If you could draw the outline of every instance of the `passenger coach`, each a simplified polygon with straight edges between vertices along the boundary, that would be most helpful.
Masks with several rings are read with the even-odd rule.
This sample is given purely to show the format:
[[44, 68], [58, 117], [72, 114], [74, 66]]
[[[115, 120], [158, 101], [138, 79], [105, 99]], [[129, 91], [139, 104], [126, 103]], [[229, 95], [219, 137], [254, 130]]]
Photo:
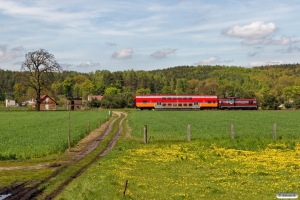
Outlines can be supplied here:
[[142, 110], [145, 109], [187, 109], [191, 109], [195, 110], [200, 109], [254, 109], [258, 109], [258, 103], [256, 98], [245, 98], [229, 97], [219, 98], [214, 95], [157, 95], [137, 95], [134, 97], [135, 101], [135, 107]]
[[135, 98], [135, 104], [136, 108], [143, 109], [209, 109], [218, 108], [218, 100], [217, 96], [211, 95], [137, 95], [133, 98]]

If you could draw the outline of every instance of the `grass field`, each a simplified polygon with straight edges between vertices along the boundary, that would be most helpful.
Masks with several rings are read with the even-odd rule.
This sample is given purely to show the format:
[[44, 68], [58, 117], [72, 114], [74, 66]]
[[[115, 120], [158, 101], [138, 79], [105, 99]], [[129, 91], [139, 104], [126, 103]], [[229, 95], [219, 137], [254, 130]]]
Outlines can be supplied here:
[[[132, 139], [123, 136], [112, 152], [93, 165], [81, 176], [72, 182], [56, 199], [187, 199], [276, 199], [276, 192], [300, 192], [300, 159], [299, 126], [297, 120], [300, 116], [300, 112], [224, 111], [185, 112], [130, 111], [129, 124], [132, 129]], [[143, 144], [143, 124], [148, 124], [148, 136], [152, 138], [149, 144]], [[187, 143], [186, 136], [187, 124], [191, 124], [192, 141]], [[230, 126], [232, 122], [235, 126], [236, 139], [230, 140]], [[272, 140], [273, 123], [277, 123], [277, 141]], [[129, 180], [125, 197], [123, 193], [125, 180]]]
[[158, 140], [163, 139], [178, 140], [182, 140], [186, 139], [187, 125], [190, 123], [192, 139], [215, 138], [221, 139], [230, 138], [230, 124], [234, 125], [235, 138], [273, 138], [273, 125], [276, 123], [278, 139], [300, 139], [300, 122], [299, 124], [300, 115], [300, 111], [217, 111], [204, 111], [200, 112], [182, 111], [175, 111], [171, 112], [167, 111], [138, 111], [136, 112], [132, 112], [132, 116], [130, 118], [130, 123], [132, 127], [132, 135], [135, 137], [142, 137], [144, 124], [148, 126], [148, 131], [149, 135]]
[[67, 141], [69, 130], [68, 120], [70, 112], [70, 116], [71, 145], [75, 145], [79, 140], [85, 136], [88, 130], [88, 123], [90, 123], [90, 131], [100, 126], [100, 119], [103, 123], [108, 117], [108, 111], [80, 111], [76, 112], [60, 111], [51, 111], [49, 112], [1, 112], [0, 129], [0, 160], [6, 160], [25, 159], [41, 157], [48, 155], [60, 153], [64, 151], [68, 146], [68, 139]]

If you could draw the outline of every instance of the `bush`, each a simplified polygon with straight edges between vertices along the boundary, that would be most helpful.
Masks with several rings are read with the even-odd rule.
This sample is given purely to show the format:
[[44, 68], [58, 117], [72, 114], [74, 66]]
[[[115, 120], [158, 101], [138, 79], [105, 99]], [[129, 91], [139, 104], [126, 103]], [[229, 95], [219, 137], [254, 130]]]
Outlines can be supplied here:
[[263, 100], [261, 104], [261, 108], [265, 110], [277, 110], [279, 105], [281, 104], [279, 102], [274, 95], [268, 94], [263, 96]]

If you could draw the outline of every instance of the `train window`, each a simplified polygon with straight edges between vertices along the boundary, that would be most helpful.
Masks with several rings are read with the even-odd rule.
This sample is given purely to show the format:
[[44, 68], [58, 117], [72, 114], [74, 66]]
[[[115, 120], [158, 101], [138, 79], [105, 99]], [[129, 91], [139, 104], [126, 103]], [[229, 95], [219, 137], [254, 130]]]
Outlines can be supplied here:
[[187, 98], [190, 100], [192, 100], [192, 97]]
[[198, 105], [198, 102], [194, 102], [194, 105]]
[[178, 100], [182, 100], [182, 97], [178, 97]]
[[172, 104], [170, 103], [168, 103], [168, 106], [172, 106]]
[[171, 100], [171, 97], [168, 97], [168, 100]]
[[178, 98], [174, 97], [173, 96], [173, 100], [176, 100]]
[[177, 107], [177, 104], [175, 103], [172, 105], [175, 107]]
[[165, 102], [164, 104], [163, 102], [162, 106], [166, 106]]
[[187, 97], [182, 98], [185, 100], [187, 100]]
[[192, 103], [189, 103], [189, 106], [192, 106]]
[[161, 102], [157, 102], [157, 105], [161, 105]]
[[208, 101], [209, 105], [211, 102], [212, 101]]
[[186, 102], [184, 105], [185, 106], [187, 106]]
[[143, 100], [143, 104], [146, 104], [148, 102], [145, 100]]
[[180, 104], [179, 102], [178, 106], [182, 106], [181, 102]]
[[166, 100], [166, 97], [162, 97], [162, 100]]

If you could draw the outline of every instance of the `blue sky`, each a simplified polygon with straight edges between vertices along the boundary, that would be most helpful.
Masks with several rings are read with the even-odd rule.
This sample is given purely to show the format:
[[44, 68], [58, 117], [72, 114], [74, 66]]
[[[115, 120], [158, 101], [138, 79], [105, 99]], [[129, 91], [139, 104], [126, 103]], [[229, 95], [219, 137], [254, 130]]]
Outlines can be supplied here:
[[300, 3], [295, 0], [263, 0], [253, 0], [249, 1], [235, 0], [218, 0], [214, 1], [202, 0], [132, 0], [128, 1], [112, 0], [11, 0], [0, 0], [0, 68], [17, 71], [21, 69], [21, 64], [25, 59], [25, 54], [43, 48], [53, 55], [65, 70], [84, 72], [93, 72], [97, 70], [121, 71], [128, 70], [153, 70], [185, 65], [223, 65], [249, 67], [273, 64], [282, 64], [299, 63], [300, 51]]

